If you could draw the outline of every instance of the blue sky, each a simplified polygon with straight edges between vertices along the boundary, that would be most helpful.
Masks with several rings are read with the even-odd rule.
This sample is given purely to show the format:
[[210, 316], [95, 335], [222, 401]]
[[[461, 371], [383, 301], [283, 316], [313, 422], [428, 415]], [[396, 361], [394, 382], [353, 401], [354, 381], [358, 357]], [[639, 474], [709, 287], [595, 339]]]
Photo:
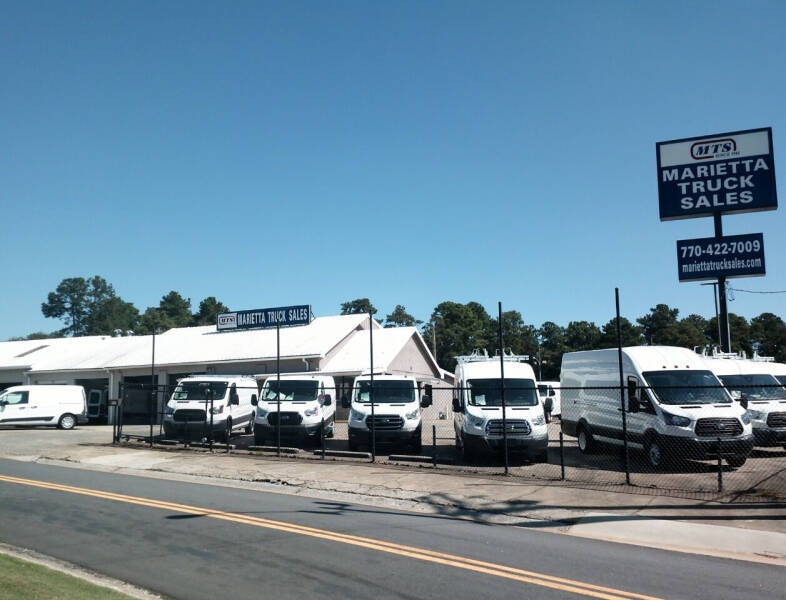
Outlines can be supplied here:
[[[197, 302], [212, 294], [234, 309], [312, 303], [316, 315], [336, 314], [343, 301], [368, 296], [384, 316], [398, 303], [423, 320], [440, 301], [480, 301], [494, 314], [498, 300], [533, 324], [586, 319], [603, 324], [614, 314], [614, 286], [620, 286], [622, 313], [634, 319], [659, 302], [707, 316], [714, 314], [711, 288], [677, 282], [675, 240], [713, 235], [711, 218], [661, 223], [658, 218], [655, 142], [670, 139], [772, 125], [781, 205], [785, 204], [786, 2], [631, 3], [627, 2], [309, 2], [155, 3], [91, 2], [3, 2], [0, 6], [0, 106], [3, 144], [0, 148], [0, 208], [3, 218], [1, 339], [62, 326], [40, 314], [40, 304], [64, 277], [102, 275], [142, 311], [173, 289]], [[725, 234], [764, 232], [768, 276], [732, 280], [733, 288], [786, 291], [784, 208], [772, 212], [724, 217]], [[729, 309], [748, 318], [769, 310], [786, 318], [786, 295], [737, 294]]]

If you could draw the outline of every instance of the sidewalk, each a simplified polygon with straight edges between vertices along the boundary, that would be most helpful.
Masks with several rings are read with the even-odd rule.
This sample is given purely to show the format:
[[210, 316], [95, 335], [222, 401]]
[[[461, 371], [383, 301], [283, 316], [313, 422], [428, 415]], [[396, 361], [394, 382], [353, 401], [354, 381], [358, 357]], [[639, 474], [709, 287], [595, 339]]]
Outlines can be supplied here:
[[212, 483], [334, 499], [531, 528], [666, 549], [786, 565], [786, 503], [724, 503], [601, 490], [586, 489], [510, 479], [431, 471], [431, 467], [401, 467], [336, 460], [309, 460], [166, 449], [148, 449], [137, 445], [78, 444], [60, 445], [40, 453], [19, 454], [0, 447], [4, 458], [70, 465], [130, 474]]

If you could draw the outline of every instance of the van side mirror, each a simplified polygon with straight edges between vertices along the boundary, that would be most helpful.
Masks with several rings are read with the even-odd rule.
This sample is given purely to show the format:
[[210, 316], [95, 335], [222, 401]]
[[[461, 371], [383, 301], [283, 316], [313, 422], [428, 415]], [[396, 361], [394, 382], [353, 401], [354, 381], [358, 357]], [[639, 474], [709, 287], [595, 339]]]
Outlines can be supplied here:
[[544, 400], [544, 411], [547, 413], [551, 413], [553, 409], [553, 400], [550, 396]]
[[629, 399], [631, 399], [638, 396], [638, 384], [635, 379], [629, 378], [627, 384], [627, 388]]
[[433, 386], [427, 383], [424, 387], [424, 392], [421, 398], [421, 408], [425, 408], [431, 406], [432, 402]]
[[239, 397], [237, 393], [233, 391], [230, 395], [229, 404], [232, 405], [239, 405]]
[[258, 406], [258, 399], [256, 394], [252, 394], [251, 399], [251, 405], [254, 406]]
[[348, 398], [345, 393], [341, 398], [341, 402], [342, 408], [346, 408], [345, 409], [350, 407], [350, 403]]
[[452, 406], [454, 412], [463, 412], [463, 408], [462, 408], [460, 399], [457, 396], [453, 398]]
[[631, 413], [636, 413], [640, 412], [640, 401], [638, 397], [634, 396], [629, 396], [628, 401], [628, 411]]
[[332, 400], [331, 395], [327, 394], [324, 396], [323, 405], [324, 406], [329, 406], [332, 404]]
[[740, 404], [743, 408], [747, 409], [748, 407], [748, 397], [744, 394], [743, 394], [740, 400]]

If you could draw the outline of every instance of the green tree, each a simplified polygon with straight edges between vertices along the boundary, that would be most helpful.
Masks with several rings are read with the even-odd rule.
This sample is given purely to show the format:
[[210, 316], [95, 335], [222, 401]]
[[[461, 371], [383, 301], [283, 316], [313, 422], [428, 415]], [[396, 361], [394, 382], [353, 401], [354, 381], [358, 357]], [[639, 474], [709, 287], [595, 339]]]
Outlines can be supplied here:
[[405, 306], [398, 304], [395, 308], [392, 313], [388, 314], [385, 319], [385, 328], [398, 327], [410, 327], [422, 324], [422, 321], [417, 319], [406, 311]]
[[[113, 286], [102, 277], [96, 275], [88, 279], [77, 277], [63, 279], [54, 292], [48, 293], [47, 302], [42, 303], [42, 312], [45, 317], [62, 319], [67, 326], [60, 333], [73, 336], [94, 335], [107, 332], [95, 330], [100, 322], [100, 328], [108, 327], [112, 329], [119, 328], [126, 324], [128, 318], [136, 309], [131, 310], [127, 307], [122, 308], [113, 299], [117, 298]], [[115, 327], [106, 319], [118, 316], [119, 320]]]
[[572, 351], [591, 350], [597, 348], [601, 338], [601, 331], [595, 323], [584, 321], [571, 321], [565, 329], [565, 345]]
[[377, 313], [377, 309], [373, 306], [368, 298], [358, 298], [341, 304], [341, 315], [358, 314], [366, 314], [370, 313], [373, 315]]
[[783, 319], [772, 313], [763, 313], [755, 317], [750, 320], [750, 336], [752, 343], [756, 344], [758, 353], [763, 356], [773, 356], [777, 362], [786, 363], [786, 324]]
[[215, 325], [217, 321], [217, 314], [224, 312], [229, 312], [229, 308], [213, 296], [208, 296], [200, 302], [198, 312], [193, 315], [193, 324], [196, 326]]
[[[527, 355], [534, 356], [537, 352], [538, 344], [537, 333], [534, 327], [525, 323], [520, 312], [514, 310], [502, 312], [503, 345], [505, 349], [519, 355]], [[498, 319], [490, 318], [487, 336], [493, 347], [498, 348], [499, 327]]]
[[132, 303], [124, 301], [115, 295], [102, 301], [98, 302], [87, 317], [87, 325], [88, 335], [112, 335], [118, 330], [122, 332], [133, 331], [137, 328], [139, 320], [139, 311]]
[[36, 340], [56, 338], [63, 337], [59, 331], [49, 333], [43, 332], [36, 332], [29, 334], [26, 336], [20, 336], [9, 338], [8, 341], [15, 341]]
[[451, 371], [455, 368], [456, 363], [455, 356], [469, 354], [475, 349], [485, 349], [494, 348], [488, 336], [490, 328], [490, 317], [479, 303], [475, 302], [464, 304], [446, 301], [439, 304], [433, 311], [430, 321], [424, 328], [423, 333], [427, 340], [431, 340], [431, 328], [436, 324], [437, 353], [436, 360], [441, 366]]
[[562, 356], [567, 350], [564, 328], [551, 321], [545, 321], [537, 331], [537, 335], [540, 345], [539, 358], [541, 362], [540, 376], [545, 380], [553, 380], [558, 378], [560, 373]]
[[[620, 334], [621, 342], [623, 347], [636, 346], [641, 345], [643, 341], [642, 331], [640, 327], [633, 325], [626, 317], [620, 317]], [[612, 348], [617, 347], [617, 333], [616, 318], [613, 318], [601, 327], [602, 334], [598, 344], [598, 348]]]
[[191, 300], [184, 298], [176, 291], [171, 291], [162, 298], [159, 305], [159, 309], [170, 323], [172, 327], [186, 327], [190, 325], [192, 320], [191, 307]]
[[650, 309], [650, 313], [636, 320], [641, 325], [643, 334], [646, 342], [650, 345], [668, 345], [669, 330], [677, 326], [678, 309], [671, 309], [667, 304], [659, 304]]
[[[751, 334], [750, 325], [744, 317], [737, 315], [733, 313], [729, 313], [729, 328], [731, 340], [731, 352], [737, 352], [742, 351], [746, 352], [748, 356], [752, 355], [753, 349], [751, 342]], [[711, 343], [715, 345], [720, 345], [718, 338], [717, 318], [713, 317], [708, 322], [708, 326], [705, 331]]]

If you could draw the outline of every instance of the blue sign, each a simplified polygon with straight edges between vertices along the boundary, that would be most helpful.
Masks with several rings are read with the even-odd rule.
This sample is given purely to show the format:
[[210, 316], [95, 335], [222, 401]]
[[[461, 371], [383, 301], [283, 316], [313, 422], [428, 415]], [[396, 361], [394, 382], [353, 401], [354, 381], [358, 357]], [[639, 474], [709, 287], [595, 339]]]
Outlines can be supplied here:
[[679, 281], [709, 280], [724, 276], [728, 278], [765, 275], [765, 267], [763, 233], [684, 240], [677, 241], [678, 272]]
[[312, 319], [311, 305], [294, 306], [270, 308], [222, 313], [217, 315], [217, 330], [221, 331], [245, 329], [256, 329], [308, 325]]
[[660, 216], [661, 221], [695, 217], [710, 216], [716, 213], [752, 212], [777, 209], [777, 200], [771, 127], [656, 143]]

